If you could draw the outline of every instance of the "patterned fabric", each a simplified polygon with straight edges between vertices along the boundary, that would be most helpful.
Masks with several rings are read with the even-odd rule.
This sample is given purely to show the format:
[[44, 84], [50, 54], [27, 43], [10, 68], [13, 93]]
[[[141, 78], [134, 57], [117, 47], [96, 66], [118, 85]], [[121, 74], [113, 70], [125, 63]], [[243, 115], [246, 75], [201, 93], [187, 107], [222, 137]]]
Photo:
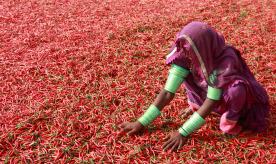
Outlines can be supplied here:
[[217, 76], [218, 74], [217, 70], [214, 70], [209, 77], [208, 81], [209, 79], [209, 85], [210, 83], [213, 87], [215, 85], [217, 81]]

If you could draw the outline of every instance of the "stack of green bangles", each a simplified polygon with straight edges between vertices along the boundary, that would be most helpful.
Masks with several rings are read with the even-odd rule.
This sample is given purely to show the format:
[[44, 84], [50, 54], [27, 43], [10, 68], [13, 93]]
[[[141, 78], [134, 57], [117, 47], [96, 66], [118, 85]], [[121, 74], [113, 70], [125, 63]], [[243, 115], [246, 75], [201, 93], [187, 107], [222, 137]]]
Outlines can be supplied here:
[[193, 112], [195, 113], [190, 117], [190, 119], [188, 120], [178, 129], [179, 133], [186, 137], [187, 136], [197, 129], [201, 127], [205, 122], [205, 121], [197, 112]]
[[138, 120], [143, 126], [147, 126], [148, 125], [155, 119], [160, 115], [161, 115], [161, 112], [159, 110], [155, 105], [151, 105], [146, 112], [145, 112], [143, 116], [138, 119]]
[[172, 67], [169, 72], [170, 72], [164, 89], [172, 93], [175, 93], [176, 91], [182, 83], [187, 76], [188, 76], [189, 72], [189, 71], [179, 66], [173, 64]]

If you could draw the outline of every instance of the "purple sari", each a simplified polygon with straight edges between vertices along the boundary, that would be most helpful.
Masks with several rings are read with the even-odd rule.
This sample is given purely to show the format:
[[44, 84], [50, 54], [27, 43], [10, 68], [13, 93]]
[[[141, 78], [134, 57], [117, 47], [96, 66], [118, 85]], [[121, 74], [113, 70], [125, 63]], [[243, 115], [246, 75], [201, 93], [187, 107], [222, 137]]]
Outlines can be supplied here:
[[[239, 51], [235, 48], [226, 44], [223, 36], [218, 33], [212, 28], [206, 24], [201, 22], [191, 22], [182, 29], [177, 35], [177, 41], [172, 47], [171, 53], [167, 56], [166, 64], [175, 64], [190, 70], [191, 72], [184, 82], [188, 97], [188, 102], [191, 108], [198, 109], [203, 103], [206, 98], [208, 85], [217, 88], [222, 89], [223, 95], [218, 105], [213, 111], [221, 115], [220, 128], [223, 132], [231, 134], [237, 134], [243, 130], [250, 130], [259, 132], [264, 130], [267, 126], [267, 120], [269, 109], [269, 105], [267, 93], [263, 88], [256, 80], [246, 64]], [[179, 38], [181, 38], [183, 43], [179, 48]]]

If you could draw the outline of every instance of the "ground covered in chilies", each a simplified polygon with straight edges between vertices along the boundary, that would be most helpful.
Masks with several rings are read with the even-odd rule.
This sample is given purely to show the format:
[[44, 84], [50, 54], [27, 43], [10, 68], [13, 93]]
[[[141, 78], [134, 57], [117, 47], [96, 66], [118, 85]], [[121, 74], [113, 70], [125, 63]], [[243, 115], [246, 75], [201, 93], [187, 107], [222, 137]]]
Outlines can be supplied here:
[[[213, 1], [165, 0], [111, 0], [107, 1], [71, 0], [53, 1], [33, 0], [9, 1], [0, 1], [0, 161], [9, 163], [26, 162], [34, 163], [43, 162], [68, 162], [72, 163], [125, 162], [133, 163], [186, 162], [193, 163], [202, 162], [243, 163], [250, 161], [254, 163], [272, 163], [276, 161], [276, 120], [275, 39], [275, 0], [236, 0], [232, 1], [222, 0]], [[204, 126], [190, 137], [185, 145], [180, 151], [172, 153], [163, 152], [161, 147], [164, 142], [164, 137], [179, 127], [184, 121], [179, 115], [182, 109], [187, 107], [185, 92], [178, 92], [172, 103], [164, 109], [163, 113], [142, 135], [134, 136], [119, 135], [117, 125], [122, 122], [134, 120], [144, 112], [164, 85], [169, 68], [165, 65], [165, 58], [177, 32], [186, 24], [193, 20], [205, 21], [213, 26], [224, 35], [228, 43], [232, 44], [242, 51], [243, 55], [255, 76], [266, 89], [270, 97], [271, 109], [271, 126], [267, 132], [253, 135], [245, 134], [235, 137], [225, 137], [218, 128], [219, 117], [211, 115]]]

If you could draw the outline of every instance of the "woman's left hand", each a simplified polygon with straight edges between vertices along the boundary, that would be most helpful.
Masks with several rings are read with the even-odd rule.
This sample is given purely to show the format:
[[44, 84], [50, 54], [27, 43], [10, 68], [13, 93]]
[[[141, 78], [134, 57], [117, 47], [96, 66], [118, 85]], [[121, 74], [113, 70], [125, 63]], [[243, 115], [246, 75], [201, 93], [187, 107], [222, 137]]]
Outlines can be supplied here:
[[164, 151], [168, 150], [173, 151], [180, 149], [185, 143], [187, 139], [187, 138], [183, 136], [177, 131], [176, 132], [172, 132], [169, 136], [166, 137], [166, 141], [167, 140], [163, 146], [162, 146]]

